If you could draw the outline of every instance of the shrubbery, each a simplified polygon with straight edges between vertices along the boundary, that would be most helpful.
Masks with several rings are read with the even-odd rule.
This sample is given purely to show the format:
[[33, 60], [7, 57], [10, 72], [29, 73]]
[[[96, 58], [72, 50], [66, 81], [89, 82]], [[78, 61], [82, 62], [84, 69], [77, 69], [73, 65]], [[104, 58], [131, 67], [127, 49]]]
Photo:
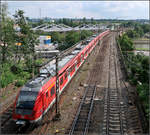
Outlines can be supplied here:
[[19, 80], [17, 80], [16, 84], [15, 82], [15, 86], [19, 87], [24, 85], [26, 81], [21, 79]]
[[130, 39], [125, 35], [122, 36], [124, 37], [120, 37], [119, 41], [121, 48], [124, 52], [123, 53], [125, 56], [125, 60], [127, 67], [128, 72], [130, 71], [129, 79], [131, 83], [137, 87], [137, 91], [145, 109], [146, 115], [148, 120], [149, 118], [149, 85], [149, 57], [144, 55], [140, 54], [135, 55], [135, 54], [131, 52], [132, 53], [126, 52], [133, 49], [131, 44], [132, 40]]
[[62, 45], [59, 45], [58, 49], [61, 50], [61, 51], [66, 49], [72, 46], [81, 40], [83, 40], [92, 35], [93, 33], [94, 32], [84, 30], [80, 32], [71, 31], [69, 32], [65, 35], [65, 40], [64, 40]]
[[6, 63], [2, 65], [2, 71], [1, 75], [0, 82], [2, 88], [6, 87], [8, 84], [15, 82], [15, 85], [18, 86], [18, 87], [23, 85], [27, 80], [31, 78], [31, 76], [29, 72], [23, 71], [23, 67], [22, 69], [21, 65], [18, 65], [16, 66], [12, 64], [10, 64]]
[[123, 36], [118, 39], [120, 40], [118, 40], [122, 50], [125, 51], [130, 51], [134, 50], [134, 48], [132, 40], [125, 34]]

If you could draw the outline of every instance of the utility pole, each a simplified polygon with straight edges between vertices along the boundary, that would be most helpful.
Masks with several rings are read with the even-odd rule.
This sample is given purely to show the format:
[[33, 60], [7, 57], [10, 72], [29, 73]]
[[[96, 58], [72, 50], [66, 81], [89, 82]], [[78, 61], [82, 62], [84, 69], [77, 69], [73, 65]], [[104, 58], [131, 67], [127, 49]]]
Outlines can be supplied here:
[[59, 72], [58, 74], [59, 71], [58, 66], [58, 62], [59, 56], [57, 52], [56, 57], [56, 114], [54, 119], [55, 121], [60, 120], [60, 114], [58, 102], [59, 100]]

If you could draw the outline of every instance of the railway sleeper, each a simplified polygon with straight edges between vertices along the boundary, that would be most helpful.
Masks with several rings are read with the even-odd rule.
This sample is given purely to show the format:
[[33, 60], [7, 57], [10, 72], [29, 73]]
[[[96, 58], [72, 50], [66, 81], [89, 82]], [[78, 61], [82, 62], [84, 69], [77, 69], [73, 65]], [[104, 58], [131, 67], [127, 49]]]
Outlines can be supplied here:
[[118, 96], [116, 88], [115, 90], [110, 90], [110, 95], [113, 96]]
[[113, 114], [120, 114], [120, 110], [117, 109], [119, 108], [112, 108], [114, 109], [109, 109], [109, 112]]
[[73, 135], [81, 135], [82, 134], [81, 131], [75, 131], [74, 130]]
[[119, 113], [120, 112], [119, 107], [110, 107], [109, 110], [110, 111], [113, 113], [114, 111], [114, 113], [117, 112]]
[[138, 128], [134, 129], [131, 128], [127, 130], [129, 131], [127, 132], [132, 131], [132, 133], [139, 134], [143, 133], [142, 132], [141, 129]]
[[117, 98], [118, 98], [118, 94], [115, 92], [110, 92], [110, 97]]
[[110, 97], [110, 100], [114, 100], [118, 101], [118, 97]]
[[[120, 127], [120, 123], [114, 123], [110, 122], [109, 125], [113, 127], [114, 126], [119, 125]], [[121, 125], [125, 128], [126, 128], [126, 124], [124, 123]]]
[[118, 103], [115, 104], [113, 103], [108, 104], [112, 107], [110, 108], [118, 108], [119, 107]]
[[109, 126], [109, 132], [114, 133], [120, 133], [120, 131], [121, 133], [120, 128], [110, 128]]
[[111, 98], [108, 100], [112, 101], [110, 100], [114, 101], [118, 101], [118, 98], [116, 97], [109, 97]]
[[109, 103], [112, 104], [118, 104], [118, 101], [116, 100], [109, 100]]
[[120, 121], [117, 117], [117, 120], [116, 118], [114, 119], [109, 119], [109, 122], [112, 123], [120, 123]]
[[138, 119], [140, 118], [136, 115], [131, 115], [127, 118], [134, 120], [134, 119]]
[[86, 123], [86, 120], [82, 121], [81, 120], [77, 121], [77, 122], [75, 126], [75, 129], [79, 129], [84, 127]]
[[138, 115], [138, 112], [129, 112], [130, 116], [133, 116]]
[[129, 112], [137, 112], [137, 109], [134, 109], [129, 107]]
[[[109, 119], [109, 123], [114, 124], [120, 124], [120, 121], [118, 120], [110, 120]], [[108, 120], [106, 119], [102, 121], [104, 122], [105, 124]]]
[[87, 109], [82, 109], [81, 111], [80, 109], [80, 114], [88, 114], [89, 110]]
[[84, 131], [85, 127], [85, 125], [81, 125], [83, 126], [80, 125], [78, 127], [77, 125], [74, 129], [74, 131]]
[[127, 124], [131, 126], [134, 127], [135, 127], [140, 125], [138, 121], [130, 123]]
[[82, 103], [81, 109], [85, 107], [85, 108], [89, 107], [88, 108], [90, 107], [90, 103], [83, 102], [83, 105]]
[[80, 116], [79, 114], [78, 120], [83, 119], [87, 119], [88, 115], [89, 114], [81, 114]]
[[111, 133], [110, 131], [109, 135], [122, 135], [119, 133]]
[[116, 102], [110, 102], [109, 106], [110, 104], [110, 108], [115, 108], [113, 109], [117, 108], [116, 109], [120, 108], [119, 104]]
[[109, 119], [109, 121], [114, 121], [112, 120], [116, 121], [119, 121], [121, 119], [118, 117], [114, 116], [110, 116]]
[[118, 110], [117, 111], [113, 111], [109, 110], [110, 115], [109, 113], [110, 116], [116, 116], [114, 117], [119, 116], [120, 116], [120, 114]]
[[113, 126], [109, 124], [109, 129], [113, 129], [120, 130], [120, 126], [121, 128], [120, 124], [116, 125], [113, 125]]

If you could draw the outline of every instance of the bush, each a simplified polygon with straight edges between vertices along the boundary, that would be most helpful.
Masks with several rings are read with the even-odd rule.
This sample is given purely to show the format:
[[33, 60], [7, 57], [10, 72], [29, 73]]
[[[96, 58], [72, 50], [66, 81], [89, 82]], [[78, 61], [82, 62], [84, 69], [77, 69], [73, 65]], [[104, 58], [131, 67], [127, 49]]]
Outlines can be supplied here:
[[141, 100], [145, 109], [145, 111], [148, 118], [149, 116], [149, 84], [148, 83], [144, 83], [141, 85], [137, 85], [137, 90], [139, 94]]
[[26, 72], [21, 72], [19, 75], [19, 77], [24, 78], [26, 81], [26, 79], [30, 79], [31, 76], [30, 73]]
[[14, 65], [12, 66], [11, 66], [10, 70], [11, 68], [11, 72], [13, 72], [15, 74], [20, 74], [18, 73], [22, 72], [22, 68], [17, 65], [18, 66]]
[[35, 65], [38, 65], [36, 66], [43, 64], [44, 59], [43, 61], [43, 59], [38, 59], [35, 61]]
[[13, 82], [13, 79], [14, 81], [17, 77], [17, 76], [13, 74], [10, 70], [10, 66], [12, 65], [8, 64], [4, 64], [2, 67], [2, 71], [1, 75], [0, 82], [2, 88], [6, 87], [7, 85]]
[[136, 78], [132, 78], [130, 81], [132, 85], [136, 85], [137, 83], [137, 82]]
[[123, 36], [119, 38], [119, 42], [122, 50], [125, 51], [130, 51], [134, 50], [134, 48], [132, 40], [125, 34]]
[[24, 85], [26, 81], [21, 79], [19, 79], [15, 84], [15, 86], [19, 87]]

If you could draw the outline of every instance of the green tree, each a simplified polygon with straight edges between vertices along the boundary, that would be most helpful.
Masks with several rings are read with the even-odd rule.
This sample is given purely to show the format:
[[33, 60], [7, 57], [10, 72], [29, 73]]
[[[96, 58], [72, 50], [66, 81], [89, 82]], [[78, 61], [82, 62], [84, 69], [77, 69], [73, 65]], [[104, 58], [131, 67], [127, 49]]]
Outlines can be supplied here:
[[66, 41], [65, 40], [65, 34], [63, 33], [56, 32], [52, 32], [51, 34], [52, 38], [52, 42], [57, 41], [59, 43]]
[[73, 45], [79, 41], [80, 37], [78, 32], [71, 31], [67, 33], [66, 36], [66, 41], [69, 46], [72, 46]]
[[129, 38], [136, 38], [140, 37], [139, 33], [138, 33], [134, 30], [128, 30], [126, 34], [127, 34]]
[[15, 33], [14, 28], [13, 29], [14, 24], [13, 20], [12, 20], [7, 16], [8, 14], [8, 10], [7, 12], [8, 7], [6, 3], [3, 3], [1, 7], [1, 12], [0, 14], [1, 18], [0, 29], [1, 27], [0, 38], [0, 51], [2, 64], [6, 62], [6, 60], [9, 60], [7, 59], [11, 57], [9, 56], [13, 56], [12, 51], [12, 49], [15, 43], [14, 37]]
[[20, 30], [17, 35], [19, 37], [17, 38], [19, 43], [21, 43], [20, 50], [19, 50], [23, 55], [23, 57], [25, 61], [26, 65], [28, 69], [28, 70], [32, 72], [32, 77], [34, 76], [35, 62], [36, 59], [35, 54], [35, 44], [36, 46], [39, 42], [37, 38], [38, 38], [36, 34], [32, 31], [30, 26], [29, 25], [26, 21], [24, 16], [24, 12], [22, 10], [18, 10], [14, 16], [15, 18], [16, 23], [20, 28]]
[[82, 32], [81, 30], [80, 36], [81, 40], [83, 40], [88, 37], [92, 35], [93, 33], [91, 31], [83, 30]]
[[123, 51], [129, 51], [134, 50], [134, 48], [132, 40], [125, 34], [119, 39], [119, 42]]
[[136, 25], [138, 26], [135, 26], [135, 30], [138, 34], [139, 32], [139, 34], [141, 38], [144, 34], [143, 30], [140, 26]]
[[150, 25], [149, 24], [146, 24], [142, 25], [142, 26], [144, 33], [150, 32]]

